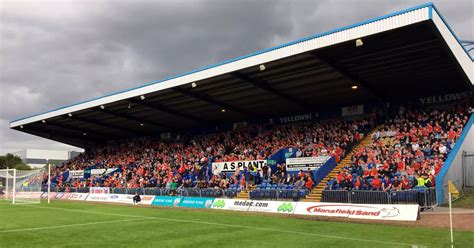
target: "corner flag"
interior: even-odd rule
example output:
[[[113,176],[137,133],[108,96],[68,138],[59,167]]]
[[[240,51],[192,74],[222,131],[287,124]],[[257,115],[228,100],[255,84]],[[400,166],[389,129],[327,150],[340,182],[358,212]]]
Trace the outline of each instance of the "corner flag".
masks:
[[[459,192],[454,184],[450,179],[448,182],[448,189],[449,193],[450,193],[454,196],[456,197],[459,196]]]

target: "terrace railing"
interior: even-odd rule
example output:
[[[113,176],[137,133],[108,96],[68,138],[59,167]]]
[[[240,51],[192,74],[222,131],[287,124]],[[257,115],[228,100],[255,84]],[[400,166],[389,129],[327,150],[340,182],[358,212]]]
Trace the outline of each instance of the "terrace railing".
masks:
[[[437,205],[436,192],[436,188],[416,188],[412,190],[402,191],[394,191],[390,192],[376,191],[354,190],[350,191],[344,190],[323,190],[322,198],[322,202],[356,203],[357,204],[416,204],[425,209],[433,208]]]

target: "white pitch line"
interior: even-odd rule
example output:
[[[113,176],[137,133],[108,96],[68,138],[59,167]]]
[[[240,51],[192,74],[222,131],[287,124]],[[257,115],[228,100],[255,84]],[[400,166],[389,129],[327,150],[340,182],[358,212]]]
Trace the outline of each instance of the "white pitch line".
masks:
[[[29,205],[17,205],[20,206],[39,208],[48,209],[53,209],[67,211],[87,213],[105,215],[125,217],[144,218],[151,219],[178,222],[198,224],[209,225],[216,225],[221,226],[242,228],[247,229],[269,231],[284,233],[314,236],[336,239],[349,240],[362,242],[366,242],[383,244],[405,246],[414,247],[418,247],[415,244],[399,243],[384,241],[372,240],[347,237],[340,236],[315,233],[302,232],[285,230],[269,228],[247,226],[232,224],[190,220],[174,219],[170,218],[154,217],[131,215],[118,214],[102,212],[97,212],[85,210],[70,209],[64,208],[52,207],[48,207]]]
[[[81,226],[95,225],[102,224],[117,223],[122,222],[141,221],[146,220],[150,220],[150,218],[143,218],[139,219],[131,219],[121,220],[105,221],[93,222],[74,224],[62,225],[50,226],[31,228],[16,229],[0,231],[0,233],[6,233],[17,232],[30,231],[41,230],[50,229],[65,228]]]

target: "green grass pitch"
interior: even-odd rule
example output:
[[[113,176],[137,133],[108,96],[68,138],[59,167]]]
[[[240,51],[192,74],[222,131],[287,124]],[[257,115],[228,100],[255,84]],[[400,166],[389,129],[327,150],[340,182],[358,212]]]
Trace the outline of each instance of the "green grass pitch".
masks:
[[[285,247],[420,247],[449,247],[449,230],[383,225],[383,221],[378,224],[364,224],[344,222],[334,222],[311,220],[278,215],[264,215],[216,210],[194,210],[178,208],[148,207],[100,204],[81,202],[54,201],[50,204],[13,205],[4,201],[0,203],[0,248],[13,247],[188,247],[192,248],[205,247]],[[456,247],[474,247],[474,232],[455,231]]]

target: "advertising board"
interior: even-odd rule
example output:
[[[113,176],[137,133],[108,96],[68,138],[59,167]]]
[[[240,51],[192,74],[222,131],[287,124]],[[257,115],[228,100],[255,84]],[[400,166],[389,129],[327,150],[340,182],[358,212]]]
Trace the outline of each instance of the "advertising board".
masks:
[[[309,169],[312,170],[316,170],[326,162],[330,157],[331,156],[319,156],[317,157],[310,157],[290,158],[286,158],[286,165],[287,171],[296,171],[303,170],[305,171]]]
[[[418,215],[419,205],[396,205],[374,204],[355,204],[333,203],[302,202],[298,202],[294,213],[304,215],[339,217],[361,219],[393,220],[410,221],[416,221]]]
[[[129,204],[133,204],[133,199],[134,195],[120,194],[110,194],[108,197],[107,202],[124,203]],[[149,196],[143,195],[145,196],[140,196],[141,200],[140,204],[149,205],[151,205],[155,196]]]
[[[279,213],[292,214],[294,213],[296,206],[297,203],[295,202],[272,201],[259,201],[253,200],[250,204],[248,211],[259,212]]]
[[[68,198],[62,198],[65,199],[70,200],[81,201],[85,200],[89,194],[87,193],[71,193]]]
[[[108,194],[89,194],[89,195],[86,199],[86,201],[105,201],[103,202],[107,201],[107,200],[109,196]]]
[[[153,200],[151,205],[158,206],[179,206],[180,202],[181,204],[182,197],[170,196],[155,196],[155,197]]]
[[[90,192],[88,193],[93,194],[109,194],[110,192],[110,188],[108,187],[90,187]]]
[[[199,208],[209,208],[212,206],[214,199],[215,198],[209,198],[191,197],[184,197],[181,201],[178,206],[180,207]]]
[[[84,170],[71,170],[70,169],[68,178],[74,178],[72,179],[79,178],[83,178],[84,176]]]
[[[242,171],[244,168],[248,168],[251,164],[253,168],[261,168],[266,165],[267,165],[267,161],[265,160],[250,160],[248,161],[242,161],[222,162],[218,162],[212,163],[212,165],[213,171],[217,170],[220,172],[232,172],[236,171],[237,168],[240,168]]]
[[[248,211],[248,209],[252,201],[253,200],[244,200],[224,199],[220,199],[216,198],[213,203],[211,207],[213,209],[233,210],[234,211]]]

